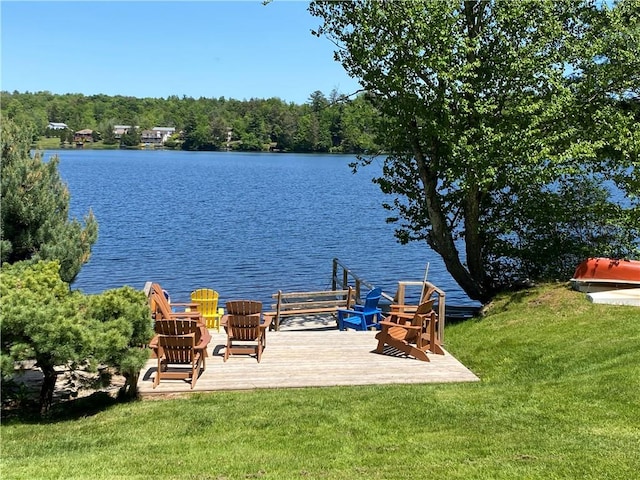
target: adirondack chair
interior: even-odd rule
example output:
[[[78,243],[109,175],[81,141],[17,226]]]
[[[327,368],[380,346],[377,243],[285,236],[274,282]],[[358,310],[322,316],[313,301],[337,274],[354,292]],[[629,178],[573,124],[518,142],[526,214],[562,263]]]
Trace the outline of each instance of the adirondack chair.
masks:
[[[158,283],[152,283],[149,294],[149,304],[154,320],[167,319],[193,319],[198,321],[204,325],[204,319],[202,315],[198,310],[198,303],[172,303],[170,304],[161,287]]]
[[[253,300],[230,300],[225,303],[227,314],[232,315],[248,315],[261,314],[262,310],[262,302]]]
[[[211,339],[208,330],[196,320],[184,319],[162,319],[155,322],[156,335],[150,343],[156,354],[158,361],[157,370],[155,375],[153,388],[156,388],[162,379],[190,379],[191,388],[193,389],[200,374],[206,369],[205,360],[207,353],[207,347]]]
[[[382,310],[376,306],[381,298],[382,288],[374,288],[366,296],[364,304],[360,306],[356,306],[352,309],[337,309],[338,327],[340,331],[345,330],[348,328],[365,331],[371,327],[380,328],[379,321],[382,320]]]
[[[393,312],[386,318],[380,322],[382,330],[376,336],[378,343],[376,353],[384,353],[384,346],[388,345],[408,355],[423,361],[429,361],[426,352],[430,351],[435,354],[445,354],[437,339],[435,330],[437,317],[433,307],[434,300],[429,300],[419,305],[415,313],[409,314],[398,312]]]
[[[423,292],[422,297],[417,305],[411,304],[391,304],[390,309],[391,313],[398,313],[411,314],[411,316],[415,313],[419,305],[430,300],[433,295],[436,291],[435,287],[431,286]]]
[[[226,327],[227,331],[227,341],[224,358],[225,363],[231,355],[240,354],[255,354],[259,363],[261,360],[262,352],[266,345],[266,331],[270,325],[270,320],[262,324],[259,315],[253,314],[241,315],[243,314],[228,314]]]
[[[190,295],[191,301],[198,304],[198,310],[202,315],[205,321],[207,328],[215,328],[219,333],[220,329],[220,321],[224,313],[224,309],[218,307],[219,293],[211,289],[202,288],[192,291]]]

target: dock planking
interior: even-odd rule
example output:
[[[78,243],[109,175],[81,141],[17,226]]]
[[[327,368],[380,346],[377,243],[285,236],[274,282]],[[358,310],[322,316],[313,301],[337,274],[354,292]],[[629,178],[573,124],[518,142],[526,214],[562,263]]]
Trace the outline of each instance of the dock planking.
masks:
[[[429,354],[430,362],[424,362],[408,357],[390,348],[385,349],[385,355],[373,352],[377,345],[376,332],[338,331],[335,327],[315,323],[315,328],[309,328],[309,322],[291,323],[286,330],[267,332],[267,344],[259,364],[254,356],[242,355],[230,357],[227,362],[223,362],[226,334],[212,331],[212,340],[209,345],[205,371],[200,376],[193,391],[186,380],[163,380],[154,390],[152,385],[158,361],[150,359],[142,370],[138,384],[140,393],[143,397],[161,394],[234,390],[341,386],[356,385],[474,382],[480,381],[477,376],[445,350],[445,355]]]

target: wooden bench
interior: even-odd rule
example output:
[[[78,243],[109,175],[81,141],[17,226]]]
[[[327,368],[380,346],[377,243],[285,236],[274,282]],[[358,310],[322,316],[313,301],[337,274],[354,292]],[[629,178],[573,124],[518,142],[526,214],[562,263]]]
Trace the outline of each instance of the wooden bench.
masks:
[[[276,320],[270,323],[275,330],[279,330],[280,322],[281,318],[287,316],[297,316],[328,313],[336,313],[339,308],[349,308],[353,306],[355,302],[354,290],[351,286],[347,289],[343,290],[313,291],[309,292],[293,292],[285,293],[280,290],[271,296],[277,301],[271,306],[274,311],[262,313],[266,321]]]

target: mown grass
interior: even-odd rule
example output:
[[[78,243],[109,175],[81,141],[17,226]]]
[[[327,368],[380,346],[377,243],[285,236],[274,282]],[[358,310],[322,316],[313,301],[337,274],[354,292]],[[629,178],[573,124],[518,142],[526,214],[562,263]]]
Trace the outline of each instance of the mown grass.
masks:
[[[186,398],[113,405],[93,415],[39,422],[8,420],[2,427],[2,479],[90,478],[271,479],[389,479],[441,478],[452,479],[636,479],[640,468],[640,309],[592,305],[584,296],[558,284],[498,298],[484,318],[448,326],[446,332],[447,349],[483,379],[478,384],[405,385],[274,390],[197,394]],[[318,374],[322,375],[322,360],[318,359]],[[407,360],[398,359],[398,369]]]

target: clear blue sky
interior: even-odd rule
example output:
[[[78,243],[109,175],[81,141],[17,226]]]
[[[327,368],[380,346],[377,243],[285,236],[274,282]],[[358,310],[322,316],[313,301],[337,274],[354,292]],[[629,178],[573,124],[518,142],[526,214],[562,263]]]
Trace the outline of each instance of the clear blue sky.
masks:
[[[319,90],[328,95],[335,87],[340,93],[351,94],[359,88],[358,82],[348,77],[341,65],[333,60],[334,45],[328,40],[311,35],[310,31],[321,23],[307,12],[308,2],[276,0],[265,7],[260,0],[175,2],[161,1],[41,2],[4,0],[0,2],[1,22],[1,91],[98,94],[164,98],[170,95],[197,97],[246,99],[278,97],[287,102],[305,103],[312,92]]]

